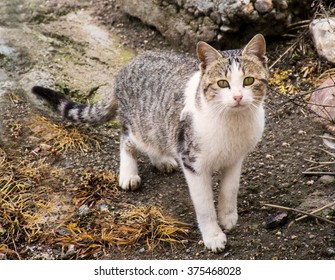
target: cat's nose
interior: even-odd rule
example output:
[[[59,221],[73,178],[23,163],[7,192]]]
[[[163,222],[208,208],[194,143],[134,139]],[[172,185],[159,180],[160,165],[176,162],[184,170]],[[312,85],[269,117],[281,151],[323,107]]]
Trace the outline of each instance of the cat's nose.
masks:
[[[241,101],[243,97],[242,95],[236,95],[238,96],[234,96],[234,100],[239,104]]]

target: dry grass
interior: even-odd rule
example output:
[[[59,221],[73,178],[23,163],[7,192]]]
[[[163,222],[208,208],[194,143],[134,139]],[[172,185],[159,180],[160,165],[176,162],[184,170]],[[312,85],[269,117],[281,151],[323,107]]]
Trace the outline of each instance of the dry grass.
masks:
[[[84,172],[81,177],[79,184],[70,190],[73,195],[72,201],[76,207],[82,206],[86,206],[86,213],[82,214],[76,213],[68,216],[67,220],[59,226],[57,232],[50,235],[46,239],[61,246],[63,253],[62,258],[84,259],[89,258],[98,258],[108,254],[108,249],[114,246],[121,250],[126,250],[131,246],[140,246],[147,245],[148,250],[152,250],[160,244],[170,244],[173,246],[178,243],[187,238],[188,229],[186,225],[179,222],[164,214],[160,208],[149,205],[136,206],[123,203],[120,198],[120,193],[117,188],[117,177],[112,173],[106,171],[98,174],[89,172]]]
[[[126,250],[131,246],[142,246],[146,244],[148,250],[154,250],[155,247],[163,243],[173,246],[178,243],[187,238],[188,230],[187,225],[181,223],[163,214],[162,210],[156,207],[150,205],[137,207],[129,204],[118,204],[119,211],[98,211],[91,209],[87,216],[82,216],[74,215],[52,239],[48,238],[48,240],[52,240],[62,246],[64,253],[62,258],[72,258],[76,259],[91,258],[98,258],[103,255],[106,255],[110,247],[115,246],[121,250]]]
[[[129,209],[121,214],[121,219],[125,221],[125,224],[120,227],[118,227],[116,232],[120,237],[120,241],[126,237],[125,242],[137,242],[138,240],[145,239],[149,249],[153,249],[160,242],[166,242],[172,244],[177,243],[187,236],[188,230],[187,225],[179,222],[163,214],[162,210],[154,206],[142,206],[140,207],[130,206]]]
[[[326,70],[315,80],[315,85],[318,86],[323,83],[327,79],[332,77],[334,80],[335,74],[335,68],[331,68]]]
[[[100,173],[94,172],[84,172],[81,177],[79,184],[70,191],[73,193],[73,203],[78,206],[85,204],[90,207],[95,206],[102,201],[107,201],[105,202],[111,203],[111,198],[112,198],[119,194],[117,183],[117,178],[115,174],[109,171],[105,171]]]
[[[44,144],[51,145],[54,149],[58,151],[65,152],[73,150],[79,150],[82,152],[89,150],[93,147],[100,149],[99,141],[95,138],[89,135],[82,132],[76,128],[66,128],[62,125],[57,124],[42,116],[34,115],[31,120],[29,127],[35,137],[42,139]]]
[[[271,78],[269,82],[269,85],[274,87],[278,90],[277,91],[284,95],[289,94],[293,94],[297,91],[294,85],[295,84],[289,83],[289,78],[292,73],[292,69],[282,70],[276,67],[273,72]]]
[[[68,186],[70,181],[61,170],[54,168],[43,159],[34,160],[31,155],[10,159],[3,150],[0,150],[0,214],[2,218],[0,224],[0,253],[11,259],[27,258],[27,247],[36,244],[50,248],[60,252],[53,258],[76,259],[99,258],[108,254],[108,249],[114,247],[124,251],[130,246],[140,246],[147,245],[148,250],[152,250],[161,243],[176,244],[187,237],[187,226],[167,216],[157,207],[148,205],[138,207],[120,202],[120,193],[117,188],[117,178],[113,172],[93,172],[83,171],[78,180],[73,179]],[[83,214],[79,213],[80,206],[84,206],[89,210]]]
[[[4,151],[1,149],[0,188],[0,215],[2,218],[0,224],[1,231],[0,234],[0,252],[14,252],[18,257],[17,245],[23,242],[28,244],[38,240],[41,232],[41,227],[36,218],[36,212],[43,211],[47,208],[47,197],[50,190],[43,182],[42,178],[47,177],[52,177],[52,168],[42,161],[32,161],[28,156],[9,159]]]

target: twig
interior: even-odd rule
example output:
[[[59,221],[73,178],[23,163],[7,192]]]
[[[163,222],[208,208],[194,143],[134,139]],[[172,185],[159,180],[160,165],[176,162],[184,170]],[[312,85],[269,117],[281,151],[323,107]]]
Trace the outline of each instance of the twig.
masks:
[[[331,165],[335,164],[335,162],[331,162],[333,163],[326,164],[322,164],[312,167],[309,168],[304,171],[305,172],[311,172],[313,170],[325,167]]]
[[[329,223],[333,225],[335,225],[335,222],[334,222],[330,220],[307,212],[293,208],[282,206],[270,204],[262,204],[265,206],[279,209],[289,211],[297,212],[297,213],[309,216],[323,221]]]
[[[314,103],[310,102],[306,102],[306,104],[315,106],[319,107],[328,108],[335,108],[335,105],[329,105]]]
[[[303,172],[302,173],[302,174],[307,175],[335,175],[335,172],[319,171],[321,172],[315,171],[316,172],[310,171],[305,171]]]
[[[335,154],[328,151],[324,149],[320,148],[319,149],[324,152],[333,157],[335,157]]]
[[[319,212],[324,210],[325,209],[332,207],[334,204],[335,206],[335,202],[331,202],[333,203],[330,203],[322,207],[312,211],[313,212],[308,213],[311,214],[315,214]],[[296,221],[299,221],[303,219],[309,217],[306,215],[304,215],[298,218],[294,220]]]
[[[306,30],[302,32],[299,36],[299,37],[291,46],[287,48],[285,52],[281,54],[277,60],[273,63],[271,64],[273,65],[269,66],[269,69],[272,69],[278,62],[282,60],[283,57],[298,45],[299,43],[307,33],[308,33],[309,29],[306,29]]]
[[[296,45],[300,42],[298,41],[297,41],[293,44],[288,48],[287,48],[285,52],[281,54],[277,60],[273,63],[271,64],[273,65],[269,66],[269,69],[272,69],[285,55],[295,47],[296,47]]]
[[[330,140],[334,140],[335,142],[335,137],[330,136],[326,135],[328,136],[324,135],[322,135],[318,137],[321,137],[319,138]]]
[[[313,160],[307,159],[303,159],[306,161],[310,163],[317,164],[318,164],[323,167],[323,166],[335,164],[335,161],[327,162],[318,162]],[[311,170],[309,169],[311,168],[307,169],[307,170]],[[314,168],[313,166],[312,168]]]
[[[293,23],[288,25],[288,28],[295,28],[296,26],[300,26],[309,25],[311,21],[312,20],[301,20],[301,21]]]

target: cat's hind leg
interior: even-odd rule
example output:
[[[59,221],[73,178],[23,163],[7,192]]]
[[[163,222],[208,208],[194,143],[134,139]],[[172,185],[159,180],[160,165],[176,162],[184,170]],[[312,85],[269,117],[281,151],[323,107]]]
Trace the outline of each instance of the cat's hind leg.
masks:
[[[158,156],[160,155],[149,154],[149,157],[152,164],[160,171],[166,173],[171,173],[177,169],[178,168],[178,164],[175,158],[168,156],[162,155]]]
[[[120,163],[119,180],[119,184],[122,189],[127,190],[135,190],[139,188],[141,180],[138,174],[137,159],[137,150],[135,145],[132,141],[128,135],[124,134],[121,136],[120,149]]]

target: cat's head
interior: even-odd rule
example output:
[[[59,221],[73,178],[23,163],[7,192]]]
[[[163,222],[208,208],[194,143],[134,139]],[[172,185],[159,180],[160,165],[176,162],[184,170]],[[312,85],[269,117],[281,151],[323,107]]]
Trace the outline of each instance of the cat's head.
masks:
[[[252,110],[262,104],[266,93],[268,77],[267,59],[265,55],[266,45],[264,38],[260,33],[252,38],[246,46],[241,50],[220,52],[204,42],[197,43],[197,54],[200,61],[201,81],[201,91],[205,100],[209,105],[214,106],[216,110],[223,112],[238,112],[248,108]]]

